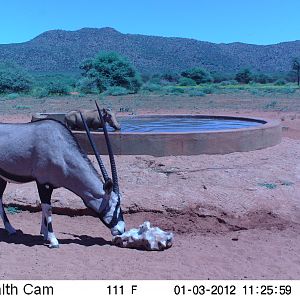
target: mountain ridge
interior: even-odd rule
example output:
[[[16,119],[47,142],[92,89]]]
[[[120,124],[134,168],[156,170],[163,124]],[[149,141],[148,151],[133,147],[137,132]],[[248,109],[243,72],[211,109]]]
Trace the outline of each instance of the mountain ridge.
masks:
[[[26,42],[7,44],[0,44],[0,61],[14,62],[31,71],[42,72],[79,72],[79,66],[82,61],[93,56],[100,51],[115,51],[128,58],[140,72],[145,73],[177,72],[196,66],[202,67],[212,72],[233,73],[249,66],[253,71],[270,73],[281,72],[288,72],[291,68],[291,60],[295,57],[300,57],[300,40],[267,45],[248,44],[239,42],[227,43],[215,43],[180,37],[166,37],[137,34],[124,34],[110,27],[102,28],[83,28],[73,31],[68,31],[60,29],[46,31]]]

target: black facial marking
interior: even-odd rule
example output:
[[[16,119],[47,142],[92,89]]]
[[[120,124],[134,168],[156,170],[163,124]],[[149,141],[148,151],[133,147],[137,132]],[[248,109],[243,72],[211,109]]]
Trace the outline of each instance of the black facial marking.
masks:
[[[50,222],[49,221],[48,225],[47,229],[48,227],[48,232],[53,233],[52,222]]]
[[[118,210],[120,207],[120,198],[115,208],[113,216],[111,221],[108,225],[109,228],[111,228],[115,227],[118,223],[120,221],[121,221],[119,217],[120,217],[121,215],[121,210],[120,208],[120,212],[119,216],[118,216],[117,212],[118,214]]]

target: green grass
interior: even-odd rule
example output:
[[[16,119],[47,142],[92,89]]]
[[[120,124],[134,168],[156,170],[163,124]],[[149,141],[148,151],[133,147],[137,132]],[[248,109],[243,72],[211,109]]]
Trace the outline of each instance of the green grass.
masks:
[[[277,188],[277,184],[273,183],[259,183],[258,185],[262,187],[264,187],[268,189],[276,189]]]
[[[6,208],[6,212],[9,214],[13,214],[11,215],[16,214],[23,212],[17,207],[9,206]]]
[[[30,107],[32,106],[24,105],[15,105],[14,108],[18,110],[24,110],[32,108]]]

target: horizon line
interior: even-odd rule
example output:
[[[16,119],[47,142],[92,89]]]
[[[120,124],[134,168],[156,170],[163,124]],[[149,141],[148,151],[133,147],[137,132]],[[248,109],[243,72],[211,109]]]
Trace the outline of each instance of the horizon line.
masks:
[[[173,38],[176,39],[185,39],[194,40],[200,42],[215,44],[219,45],[224,44],[241,44],[257,46],[270,46],[275,45],[300,41],[300,39],[291,40],[276,42],[268,44],[261,44],[245,42],[238,41],[228,42],[214,42],[205,40],[201,40],[193,37],[171,36],[157,35],[150,34],[134,33],[124,33],[118,30],[113,27],[106,26],[104,27],[84,27],[77,29],[72,30],[66,29],[56,28],[58,29],[50,29],[42,32],[38,34],[30,39],[20,42],[0,43],[0,45],[21,44],[29,42],[42,35],[45,33],[53,31],[75,32],[77,32],[85,29],[90,30],[100,30],[107,29],[112,30],[120,34],[125,35],[139,35],[153,37]]]

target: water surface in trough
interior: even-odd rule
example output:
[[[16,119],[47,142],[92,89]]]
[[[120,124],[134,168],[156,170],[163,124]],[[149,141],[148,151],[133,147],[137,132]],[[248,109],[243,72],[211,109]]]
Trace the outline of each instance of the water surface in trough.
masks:
[[[223,118],[225,119],[215,118],[191,117],[182,116],[166,117],[158,117],[144,117],[120,118],[119,121],[121,125],[121,132],[155,132],[153,133],[162,132],[196,132],[203,131],[226,130],[246,128],[262,125],[263,123],[255,120],[245,119]]]

